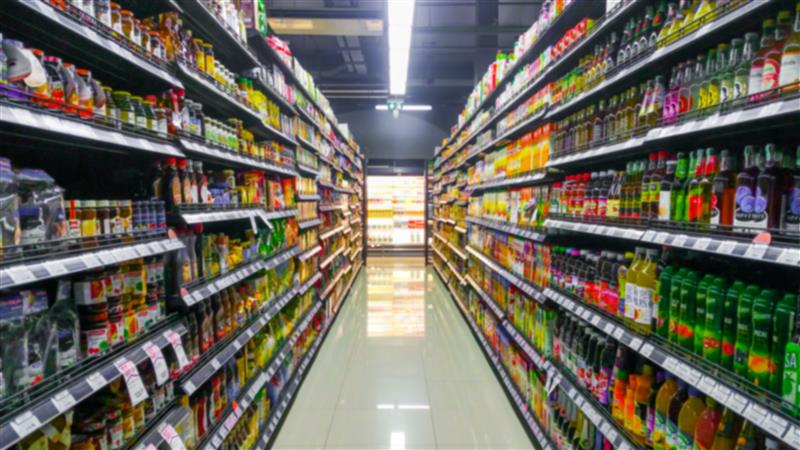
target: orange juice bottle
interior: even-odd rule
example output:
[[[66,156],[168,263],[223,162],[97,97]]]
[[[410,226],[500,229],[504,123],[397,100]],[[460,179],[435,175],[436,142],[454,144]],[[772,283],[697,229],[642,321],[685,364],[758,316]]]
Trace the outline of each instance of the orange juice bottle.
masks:
[[[678,449],[691,449],[694,445],[694,431],[702,413],[705,408],[705,404],[700,396],[702,395],[695,387],[688,387],[688,399],[682,405],[678,418]]]
[[[652,438],[647,425],[647,412],[649,400],[653,389],[654,375],[654,368],[648,364],[644,364],[641,373],[637,377],[636,389],[634,395],[635,402],[633,424],[632,432],[636,440],[649,446],[652,442]]]
[[[671,399],[678,391],[678,384],[673,376],[667,372],[666,379],[659,390],[656,397],[655,414],[655,425],[652,438],[652,446],[653,450],[668,450],[667,438],[668,428],[668,420],[669,406]]]

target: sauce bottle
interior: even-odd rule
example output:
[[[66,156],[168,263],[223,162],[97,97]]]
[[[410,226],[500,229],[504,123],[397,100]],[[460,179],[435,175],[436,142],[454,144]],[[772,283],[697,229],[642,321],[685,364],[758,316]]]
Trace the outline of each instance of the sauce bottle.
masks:
[[[776,228],[779,226],[780,220],[782,194],[780,182],[782,153],[779,152],[775,145],[770,143],[765,146],[764,150],[765,168],[759,174],[756,180],[756,192],[751,226],[756,229]]]
[[[176,168],[177,162],[176,158],[170,157],[166,160],[164,176],[164,198],[167,208],[171,210],[183,203],[182,186],[181,180]]]
[[[758,167],[756,161],[756,149],[751,145],[744,147],[744,163],[743,170],[737,175],[736,180],[734,226],[738,228],[745,228],[751,226],[753,213],[755,206],[755,190],[756,178],[758,174]]]
[[[752,337],[752,310],[755,299],[759,292],[758,286],[750,284],[744,289],[739,297],[737,304],[737,311],[736,318],[737,330],[734,354],[734,363],[733,367],[735,372],[742,377],[748,377],[748,351],[749,353]]]
[[[733,225],[734,204],[736,181],[733,173],[734,161],[728,150],[721,150],[720,157],[719,167],[716,171],[711,182],[710,215],[709,221],[711,225],[722,225],[729,226]]]
[[[765,19],[762,24],[762,33],[758,51],[756,52],[750,67],[748,86],[747,93],[750,101],[759,101],[764,88],[762,87],[763,79],[763,75],[765,64],[765,58],[767,53],[771,48],[774,41],[775,29],[775,21],[772,19]]]

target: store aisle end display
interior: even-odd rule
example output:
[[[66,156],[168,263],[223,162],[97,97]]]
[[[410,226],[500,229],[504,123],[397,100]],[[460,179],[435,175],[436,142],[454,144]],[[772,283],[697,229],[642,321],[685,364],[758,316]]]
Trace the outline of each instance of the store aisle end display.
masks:
[[[513,53],[500,53],[474,90],[449,137],[436,149],[430,193],[433,197],[432,263],[468,322],[537,448],[544,449],[800,449],[800,276],[800,231],[797,206],[800,189],[800,71],[800,3],[792,1],[582,1],[545,2],[534,25],[516,41]]]
[[[367,177],[367,190],[369,194],[367,202],[367,216],[368,220],[367,235],[367,244],[369,248],[384,249],[422,249],[424,245],[424,219],[425,215],[424,194],[424,177],[407,175],[399,176],[377,176],[373,175]]]
[[[364,156],[346,126],[338,122],[328,102],[282,40],[268,33],[262,1],[180,0],[176,2],[28,1],[5,4],[0,12],[0,126],[3,150],[0,159],[0,361],[0,449],[267,449],[363,262],[363,228]]]

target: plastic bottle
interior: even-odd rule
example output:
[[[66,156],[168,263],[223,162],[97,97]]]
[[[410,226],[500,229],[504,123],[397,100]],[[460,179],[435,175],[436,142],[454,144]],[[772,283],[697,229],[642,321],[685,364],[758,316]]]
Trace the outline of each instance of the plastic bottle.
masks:
[[[695,428],[705,407],[705,404],[702,399],[702,394],[695,388],[690,386],[688,389],[688,397],[681,407],[678,420],[679,437],[677,447],[680,450],[688,450],[693,448],[694,444],[694,436]]]
[[[705,165],[705,151],[699,148],[695,153],[694,165],[692,171],[693,175],[687,186],[687,203],[686,207],[687,215],[687,221],[693,223],[701,223],[702,217],[701,218],[702,204],[700,186],[700,182],[703,176],[703,169]]]
[[[688,274],[688,268],[679,268],[677,272],[674,274],[669,287],[669,295],[668,299],[669,305],[669,330],[668,335],[669,341],[675,344],[679,343],[679,338],[681,303],[681,292],[683,281]]]
[[[752,310],[751,341],[748,356],[748,378],[758,386],[769,388],[771,371],[774,366],[770,352],[772,324],[772,313],[777,294],[774,289],[765,289],[760,292],[753,302]]]
[[[645,261],[641,268],[637,277],[638,299],[638,305],[635,321],[636,325],[635,329],[644,334],[648,334],[652,332],[654,328],[653,320],[657,315],[657,304],[653,301],[657,296],[656,292],[657,284],[657,260],[659,252],[658,249],[646,249],[645,254]]]
[[[770,383],[770,390],[778,395],[782,394],[786,348],[798,325],[795,321],[796,316],[798,312],[798,299],[797,294],[785,293],[776,304],[772,321],[772,330],[771,353],[772,369]]]
[[[744,421],[740,432],[736,442],[735,450],[766,450],[763,432],[749,421]]]
[[[725,291],[726,285],[725,279],[720,277],[713,277],[713,281],[708,284],[706,295],[705,320],[703,344],[702,354],[705,359],[715,364],[720,364],[722,349],[722,335],[724,328],[723,322],[724,314]]]
[[[725,408],[723,412],[718,426],[716,432],[711,450],[734,450],[737,438],[741,429],[742,423],[741,417],[732,410]]]
[[[655,378],[655,372],[652,366],[648,364],[644,364],[637,378],[634,395],[635,407],[634,405],[633,433],[637,440],[647,445],[652,444],[652,436],[647,424],[647,414],[649,402]]]
[[[688,396],[688,389],[686,385],[683,381],[678,381],[678,389],[673,395],[669,397],[669,404],[667,410],[667,432],[666,436],[667,442],[667,447],[671,450],[676,450],[681,442],[680,437],[679,418],[682,407]]]
[[[779,86],[794,86],[789,90],[794,90],[798,89],[797,83],[800,83],[800,1],[795,6],[795,15],[792,29],[790,34],[787,38],[783,47],[781,56],[780,65]],[[0,74],[0,82],[3,78]],[[0,61],[0,68],[2,65],[2,61]]]
[[[667,436],[669,432],[668,426],[669,416],[669,408],[672,397],[678,392],[679,388],[674,376],[667,373],[665,381],[657,391],[655,405],[655,423],[652,438],[652,444],[653,450],[668,450]]]
[[[722,333],[721,334],[722,338],[720,360],[720,364],[724,369],[733,370],[734,365],[735,345],[737,333],[737,317],[738,299],[745,288],[745,284],[741,280],[736,280],[727,290],[724,295],[723,306]]]
[[[755,299],[759,292],[758,286],[750,284],[744,289],[738,299],[736,319],[737,329],[734,356],[734,370],[739,376],[747,377],[748,373],[748,351],[749,353],[752,337],[752,309]]]
[[[775,21],[772,19],[765,19],[762,24],[762,32],[758,50],[755,54],[750,69],[747,93],[751,101],[756,101],[760,100],[760,93],[764,90],[762,86],[765,60],[766,55],[773,43],[775,31]]]
[[[779,87],[782,55],[785,43],[792,29],[792,21],[791,12],[787,10],[781,10],[778,14],[774,38],[770,46],[764,54],[764,66],[762,72],[761,90],[766,92],[773,91]]]
[[[695,426],[693,435],[694,449],[699,450],[710,450],[715,440],[720,422],[722,417],[722,413],[719,408],[715,400],[708,396],[705,401],[706,406],[698,418]]]
[[[642,247],[636,247],[633,261],[627,271],[625,288],[624,319],[629,328],[635,328],[635,318],[637,309],[639,306],[639,297],[638,278],[646,257],[646,248]]]
[[[752,223],[752,218],[755,206],[755,194],[756,180],[758,173],[758,167],[756,161],[756,147],[749,145],[744,148],[744,155],[743,170],[737,175],[736,181],[734,221],[734,226],[738,228],[748,228]]]
[[[706,306],[706,298],[709,286],[713,281],[713,276],[709,274],[705,274],[699,281],[695,295],[695,322],[693,334],[693,352],[698,355],[702,355],[703,351],[705,332]]]
[[[694,347],[694,333],[696,317],[696,294],[698,282],[698,275],[696,272],[689,270],[683,279],[680,290],[680,316],[677,334],[678,334],[678,344],[687,350],[692,351]]]
[[[685,153],[680,152],[677,156],[677,164],[675,176],[671,189],[670,198],[670,220],[678,222],[685,221],[686,213],[686,191],[688,163]]]

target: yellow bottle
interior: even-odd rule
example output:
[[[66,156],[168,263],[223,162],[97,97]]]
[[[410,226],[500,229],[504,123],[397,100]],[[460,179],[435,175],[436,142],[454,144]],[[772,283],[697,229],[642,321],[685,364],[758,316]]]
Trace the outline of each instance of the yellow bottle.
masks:
[[[648,334],[652,331],[653,321],[654,315],[657,309],[654,303],[657,281],[657,267],[656,260],[658,253],[658,249],[647,249],[645,252],[645,260],[641,267],[637,277],[637,308],[635,312],[635,329],[641,333]]]
[[[688,397],[681,408],[678,418],[678,448],[683,449],[693,448],[694,444],[694,430],[702,412],[705,408],[705,404],[701,397],[701,393],[695,388],[690,386],[688,389]]]
[[[655,424],[652,439],[652,444],[653,450],[668,450],[667,440],[669,405],[672,398],[678,390],[678,385],[674,378],[671,374],[667,374],[667,378],[660,388],[656,396],[655,419]]]
[[[639,300],[638,278],[644,262],[646,253],[646,248],[638,246],[635,250],[634,260],[628,268],[626,276],[624,304],[624,321],[629,328],[635,328],[635,313]]]

